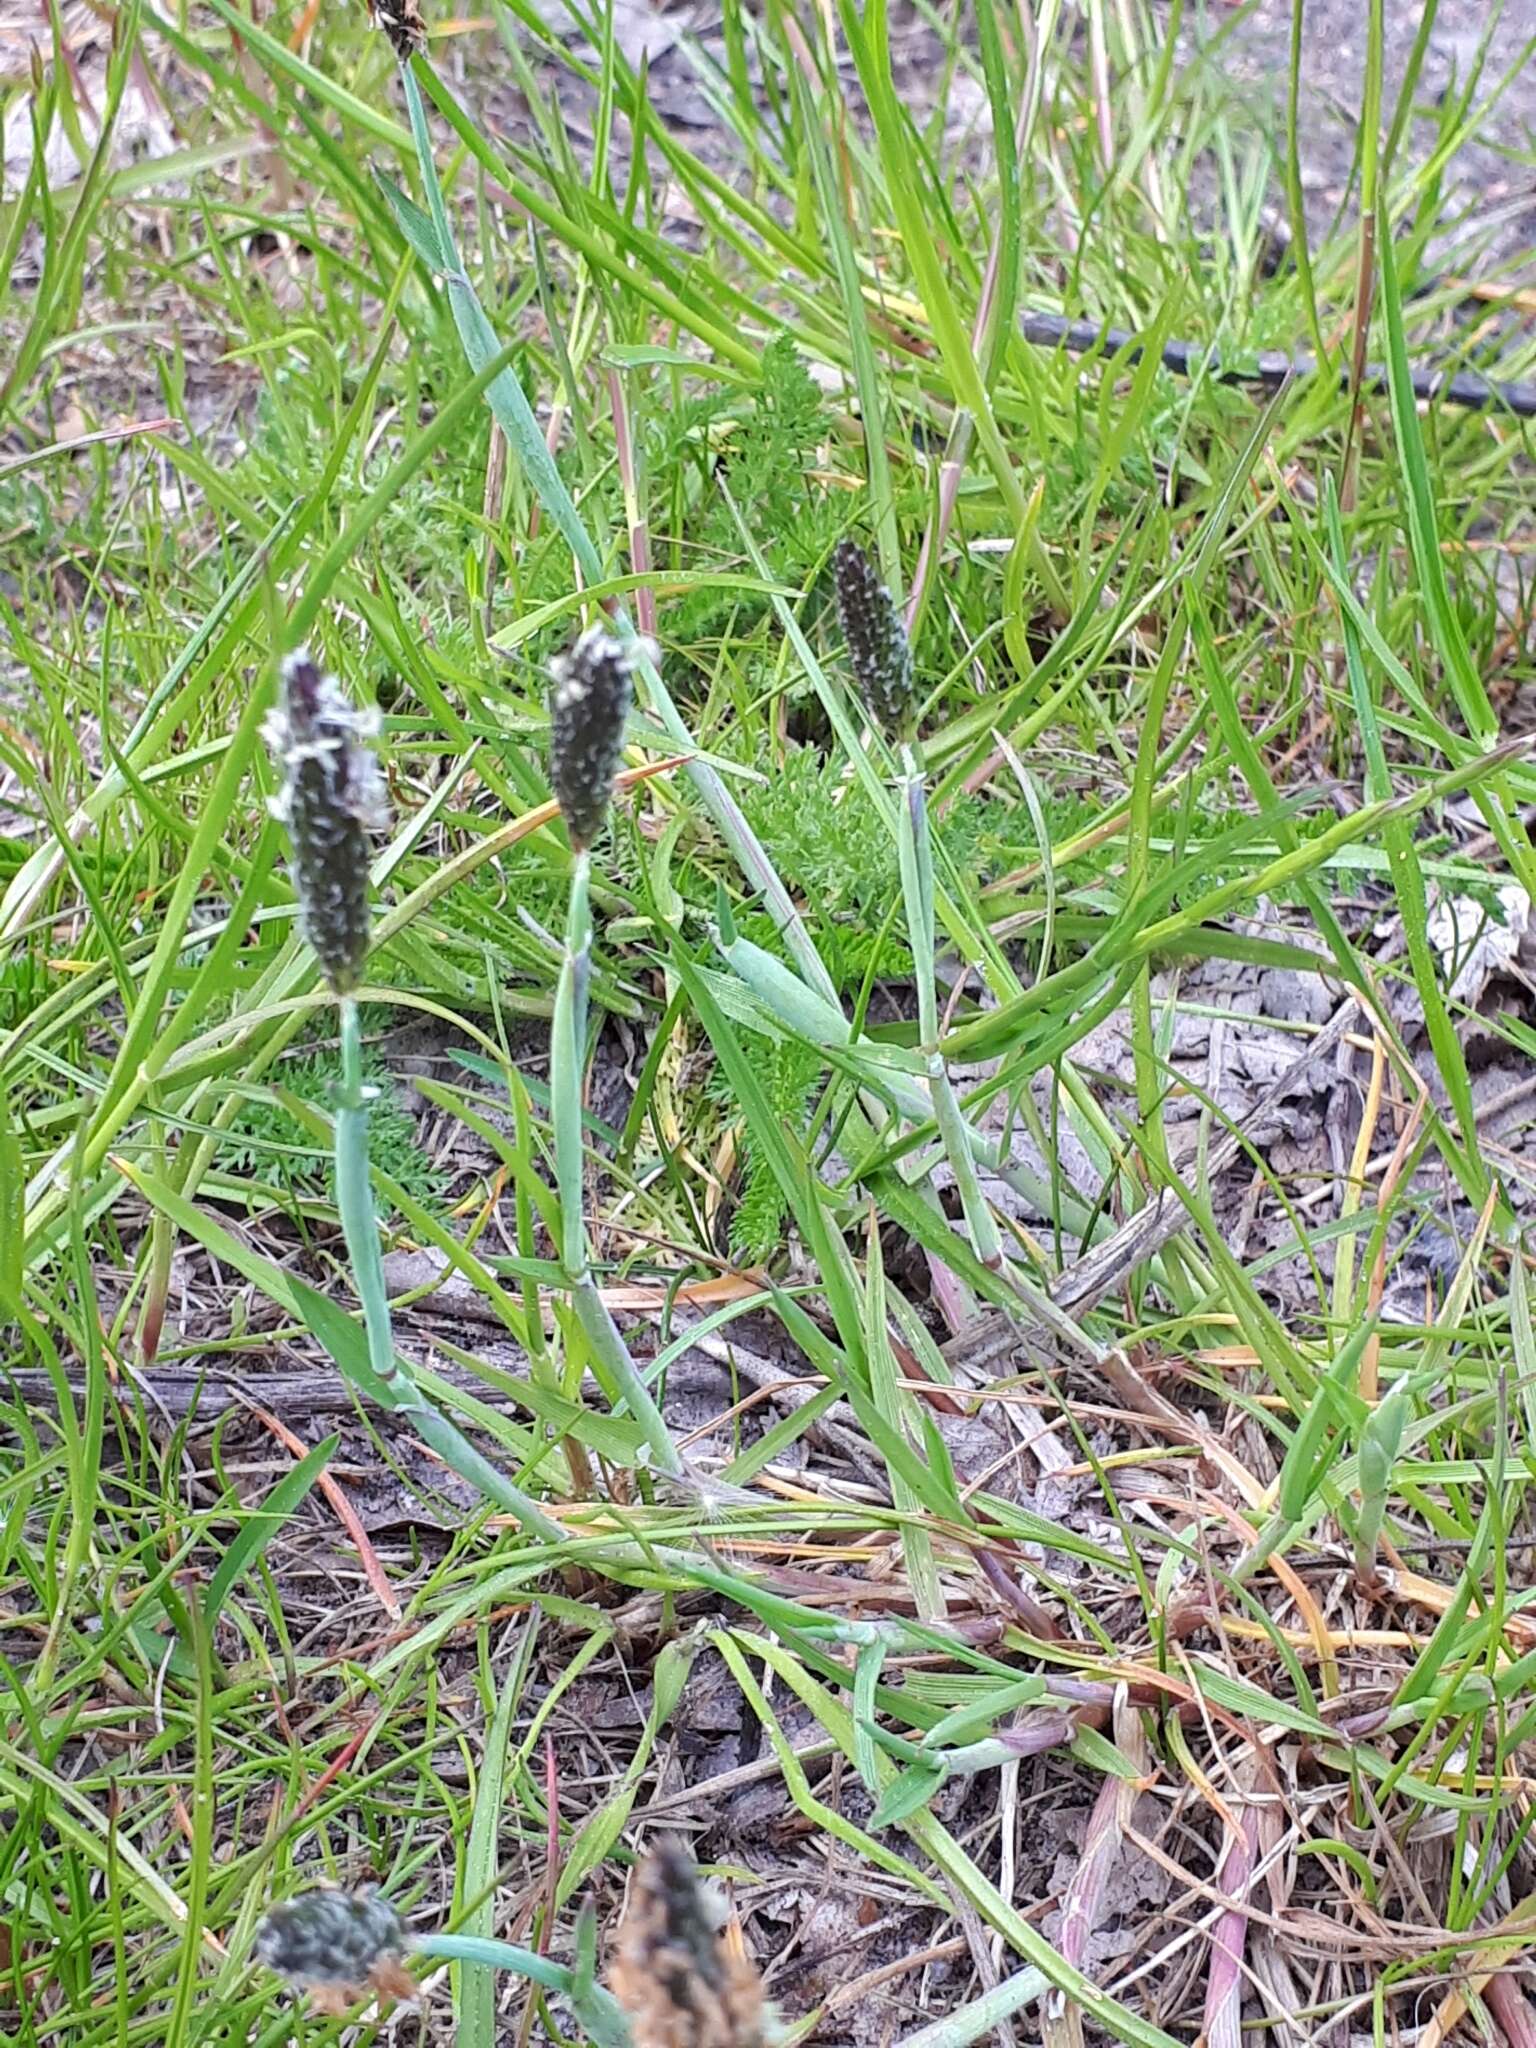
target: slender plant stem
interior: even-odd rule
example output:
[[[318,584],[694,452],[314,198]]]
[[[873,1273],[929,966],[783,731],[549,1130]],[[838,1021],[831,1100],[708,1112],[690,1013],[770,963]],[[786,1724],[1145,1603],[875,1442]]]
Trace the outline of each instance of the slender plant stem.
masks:
[[[583,848],[575,853],[568,898],[564,953],[556,987],[551,1046],[551,1086],[556,1172],[561,1201],[562,1262],[572,1278],[583,1274],[587,1265],[584,1207],[582,1104],[587,998],[590,975],[590,854]]]
[[[413,1953],[435,1962],[464,1962],[513,1971],[549,1990],[559,1993],[569,1992],[572,1982],[572,1972],[568,1967],[528,1949],[492,1938],[457,1934],[435,1933],[417,1937]]]
[[[357,1293],[362,1307],[371,1369],[386,1385],[400,1385],[376,1215],[372,1198],[368,1142],[368,1093],[363,1080],[360,1016],[356,999],[348,994],[339,999],[341,1082],[335,1118],[336,1183],[338,1208]]]
[[[935,963],[934,877],[923,765],[914,745],[905,741],[900,748],[900,780],[898,790],[898,854],[908,935],[916,984],[920,1046],[926,1061],[928,1090],[944,1150],[952,1170],[975,1253],[987,1266],[1000,1269],[1003,1259],[999,1231],[982,1189],[967,1129],[938,1044],[939,1036]]]
[[[565,1531],[473,1446],[453,1422],[424,1399],[397,1361],[372,1188],[368,1147],[368,1092],[363,1080],[360,1019],[355,997],[340,997],[341,1082],[335,1120],[336,1179],[338,1211],[364,1319],[371,1370],[409,1415],[415,1432],[455,1471],[495,1504],[513,1516],[528,1533],[547,1543],[564,1545]]]
[[[675,1477],[683,1477],[685,1468],[659,1408],[646,1385],[589,1271],[589,1251],[584,1219],[583,1078],[592,931],[590,911],[590,853],[582,847],[575,851],[568,902],[564,952],[556,990],[551,1048],[551,1102],[556,1172],[560,1198],[562,1264],[571,1287],[573,1304],[592,1351],[594,1366],[643,1430],[655,1468]]]
[[[521,1489],[476,1449],[451,1420],[424,1400],[413,1404],[408,1411],[417,1434],[446,1464],[496,1506],[512,1516],[527,1533],[547,1544],[564,1546],[568,1540],[567,1532]]]
[[[1019,1971],[982,1997],[921,2029],[918,2033],[905,2037],[897,2048],[968,2048],[993,2033],[1021,2007],[1037,2001],[1051,1990],[1050,1981],[1042,1971],[1032,1965]]]
[[[576,1971],[525,1948],[488,1937],[430,1933],[417,1939],[413,1952],[431,1961],[467,1963],[512,1971],[531,1982],[567,1998],[583,2028],[600,2048],[626,2048],[633,2038],[626,2017],[610,1993],[595,1981],[581,1981]]]
[[[921,1124],[936,1114],[925,1067],[924,1075],[892,1065],[885,1048],[866,1038],[856,1038],[840,1006],[815,996],[789,968],[722,921],[717,928],[717,940],[723,957],[741,981],[780,1022],[812,1044],[863,1062],[858,1074],[859,1086],[885,1095],[908,1124]],[[1024,1166],[1003,1156],[1000,1138],[987,1135],[961,1118],[964,1146],[972,1159],[1050,1215],[1058,1205],[1073,1227],[1093,1228],[1095,1235],[1108,1235],[1109,1220],[1093,1218],[1088,1205],[1067,1190],[1057,1191]]]
[[[653,1467],[674,1478],[686,1478],[686,1467],[671,1438],[661,1411],[644,1381],[594,1279],[588,1271],[573,1283],[572,1300],[593,1354],[594,1366],[611,1380],[620,1400],[643,1430],[652,1454]]]
[[[923,769],[912,743],[903,743],[900,750],[900,779],[898,787],[898,855],[909,943],[912,952],[918,1005],[919,1042],[926,1053],[936,1045],[938,1037],[936,978],[934,966],[935,944],[934,887],[931,843],[928,826]]]
[[[1298,139],[1301,123],[1301,64],[1304,45],[1305,0],[1292,0],[1292,16],[1287,73],[1287,144],[1284,175],[1292,253],[1312,344],[1318,363],[1327,361],[1328,349],[1319,314],[1301,174],[1301,156]]]
[[[46,1323],[34,1316],[18,1289],[13,1295],[0,1288],[0,1304],[15,1318],[25,1345],[40,1357],[51,1382],[59,1414],[66,1424],[62,1436],[72,1526],[60,1572],[59,1599],[31,1681],[42,1692],[52,1681],[55,1663],[69,1624],[71,1594],[89,1558],[90,1537],[95,1525],[96,1476],[87,1453],[87,1440],[64,1363]],[[92,1403],[89,1389],[86,1395],[87,1411]]]
[[[542,1308],[536,1281],[530,1276],[523,1281],[524,1319],[529,1341],[529,1364],[534,1381],[563,1396],[560,1373],[545,1338]],[[570,1433],[562,1433],[561,1445],[569,1472],[571,1491],[577,1499],[591,1499],[596,1491],[592,1466],[585,1447]],[[520,1176],[515,1191],[517,1245],[520,1256],[530,1263],[538,1254],[533,1206],[525,1180]],[[528,1158],[534,1156],[529,1097],[525,1086],[519,1077],[511,1093],[514,1122],[513,1142],[517,1156]]]

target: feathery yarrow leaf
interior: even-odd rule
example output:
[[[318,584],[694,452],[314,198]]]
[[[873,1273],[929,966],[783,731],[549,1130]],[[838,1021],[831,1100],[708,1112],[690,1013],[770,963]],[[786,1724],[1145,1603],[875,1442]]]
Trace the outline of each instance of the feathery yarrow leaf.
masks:
[[[870,716],[892,742],[909,739],[916,719],[917,697],[910,644],[900,612],[861,546],[846,537],[834,549],[832,563],[838,609],[856,686]]]
[[[633,672],[638,660],[655,654],[644,642],[623,643],[600,623],[587,629],[570,649],[550,663],[550,780],[573,846],[580,851],[590,846],[602,829],[610,802],[633,694]]]
[[[388,807],[380,767],[368,743],[378,731],[377,714],[354,707],[333,677],[323,674],[306,648],[295,649],[283,662],[281,703],[266,721],[265,735],[282,775],[282,785],[270,808],[287,827],[291,844],[291,871],[297,898],[300,928],[316,954],[324,978],[335,994],[347,994],[358,986],[368,952],[371,923],[369,905],[370,836],[388,826]]]

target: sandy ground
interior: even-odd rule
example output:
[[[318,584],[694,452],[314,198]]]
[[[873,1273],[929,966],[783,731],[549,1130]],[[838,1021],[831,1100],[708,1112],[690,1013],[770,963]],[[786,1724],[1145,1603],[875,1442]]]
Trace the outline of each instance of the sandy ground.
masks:
[[[1536,0],[1507,0],[1497,20],[1491,0],[1440,0],[1415,98],[1425,114],[1410,124],[1404,145],[1422,160],[1436,145],[1436,126],[1428,111],[1446,95],[1461,92],[1477,71],[1480,46],[1488,39],[1474,104],[1488,107],[1477,141],[1458,150],[1445,182],[1441,227],[1445,261],[1459,251],[1486,267],[1495,262],[1536,274],[1536,50]],[[1302,113],[1302,174],[1310,211],[1318,227],[1325,226],[1345,195],[1354,151],[1366,45],[1367,0],[1305,0]],[[1206,0],[1201,19],[1187,38],[1191,51],[1203,44],[1240,92],[1256,124],[1284,139],[1292,0],[1261,0],[1236,18],[1222,0]],[[1389,117],[1423,16],[1423,6],[1386,0],[1386,95]]]

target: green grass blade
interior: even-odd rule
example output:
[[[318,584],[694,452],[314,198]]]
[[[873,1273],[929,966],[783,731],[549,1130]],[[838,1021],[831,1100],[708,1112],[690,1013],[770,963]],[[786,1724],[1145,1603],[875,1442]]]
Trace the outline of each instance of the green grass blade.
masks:
[[[272,1487],[259,1506],[250,1511],[209,1580],[203,1599],[203,1611],[206,1627],[214,1628],[234,1587],[301,1506],[325,1470],[341,1439],[335,1432],[313,1447],[289,1472]]]

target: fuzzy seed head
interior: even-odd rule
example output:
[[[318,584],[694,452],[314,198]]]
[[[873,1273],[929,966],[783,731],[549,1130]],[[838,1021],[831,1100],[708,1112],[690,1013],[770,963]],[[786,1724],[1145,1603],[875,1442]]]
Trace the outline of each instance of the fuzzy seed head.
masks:
[[[316,1889],[273,1907],[258,1925],[253,1948],[257,1959],[301,1989],[354,1989],[388,1979],[408,1945],[406,1929],[396,1909],[374,1890]]]
[[[779,2033],[758,1978],[721,1899],[702,1882],[688,1854],[676,1844],[662,1842],[650,1850],[636,1872],[610,1978],[612,1993],[628,2019],[635,2048],[771,2048]]]
[[[580,851],[591,845],[602,828],[609,806],[633,693],[633,667],[645,651],[643,644],[627,646],[599,624],[585,630],[573,647],[550,663],[550,780],[573,846]]]
[[[335,679],[322,673],[306,648],[299,648],[283,661],[281,706],[268,718],[264,733],[284,779],[271,809],[288,828],[300,927],[315,952],[328,986],[338,995],[350,992],[360,981],[369,946],[370,920],[368,896],[370,837],[388,825],[388,807],[377,759],[367,743],[377,731],[377,717],[352,706]]]
[[[910,644],[899,610],[862,549],[851,539],[840,540],[833,554],[833,571],[838,609],[855,682],[870,717],[893,742],[909,738],[916,719],[917,701]]]
[[[418,0],[368,0],[370,15],[374,24],[385,33],[400,64],[404,65],[427,44],[426,30]]]

